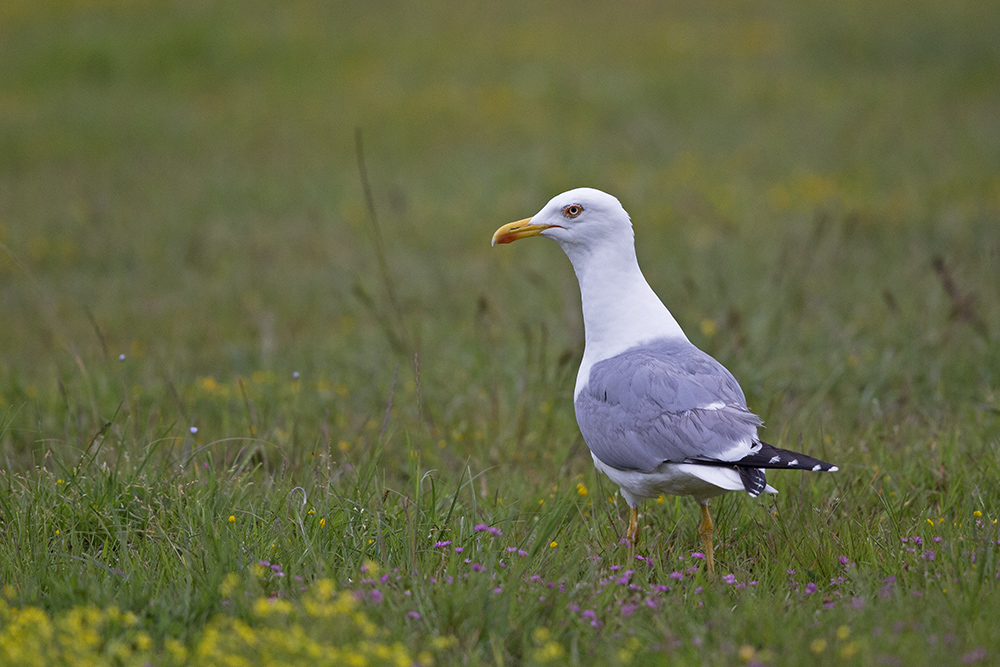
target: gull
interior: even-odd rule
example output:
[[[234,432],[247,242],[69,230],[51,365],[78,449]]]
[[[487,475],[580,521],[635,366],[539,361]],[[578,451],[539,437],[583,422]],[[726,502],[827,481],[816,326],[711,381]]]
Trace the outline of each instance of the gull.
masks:
[[[639,532],[638,508],[642,500],[664,494],[694,497],[702,509],[700,531],[709,572],[714,573],[713,524],[708,508],[709,499],[728,491],[746,491],[751,497],[778,492],[766,482],[765,468],[781,468],[835,472],[837,467],[806,455],[769,445],[757,436],[762,420],[749,410],[741,386],[724,366],[690,342],[681,327],[649,285],[638,266],[630,217],[616,197],[592,188],[576,188],[553,197],[536,215],[499,227],[491,238],[494,246],[533,236],[555,239],[571,262],[580,286],[586,345],[575,385],[574,404],[578,425],[597,469],[617,485],[631,512],[626,538],[633,552]]]

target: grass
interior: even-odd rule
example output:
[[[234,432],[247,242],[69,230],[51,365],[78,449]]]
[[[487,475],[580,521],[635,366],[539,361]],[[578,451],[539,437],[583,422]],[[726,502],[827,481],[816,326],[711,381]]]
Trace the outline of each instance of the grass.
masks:
[[[413,7],[296,3],[7,2],[0,11],[0,450],[0,653],[5,664],[432,664],[968,664],[996,661],[1000,533],[1000,347],[1000,168],[998,15],[977,3],[773,3],[753,8],[721,0],[710,3],[469,6],[436,2]],[[574,423],[571,394],[583,336],[575,277],[556,246],[538,240],[491,251],[487,240],[497,225],[532,214],[554,193],[582,184],[616,193],[633,216],[643,271],[694,340],[735,372],[770,440],[840,464],[837,475],[771,474],[779,496],[758,501],[733,493],[715,502],[719,579],[710,582],[696,554],[698,513],[688,498],[646,502],[637,560],[620,543],[628,509],[595,471]]]

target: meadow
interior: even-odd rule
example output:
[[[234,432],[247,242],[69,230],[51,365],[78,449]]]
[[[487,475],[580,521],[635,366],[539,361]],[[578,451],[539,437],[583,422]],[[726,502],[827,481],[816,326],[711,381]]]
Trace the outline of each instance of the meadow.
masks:
[[[996,664],[1000,656],[1000,43],[1000,10],[990,2],[774,2],[378,3],[8,0],[0,6],[0,662],[7,665],[932,665]],[[771,473],[777,497],[730,494],[715,500],[717,577],[709,578],[699,551],[697,506],[688,498],[647,501],[636,557],[621,543],[629,509],[594,468],[573,417],[572,390],[584,342],[575,275],[557,246],[540,238],[491,249],[497,226],[535,213],[553,194],[584,184],[614,193],[632,215],[643,272],[692,339],[734,372],[765,425],[764,439],[839,464],[838,474]]]

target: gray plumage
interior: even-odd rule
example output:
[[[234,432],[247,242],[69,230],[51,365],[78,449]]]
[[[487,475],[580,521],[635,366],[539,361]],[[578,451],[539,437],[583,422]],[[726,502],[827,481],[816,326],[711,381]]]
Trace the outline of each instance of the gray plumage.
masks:
[[[598,459],[613,468],[649,472],[664,462],[736,462],[760,446],[756,434],[762,420],[748,410],[742,389],[729,371],[713,358],[684,339],[666,339],[635,348],[595,364],[590,371],[589,380],[575,400],[577,421],[588,447]]]

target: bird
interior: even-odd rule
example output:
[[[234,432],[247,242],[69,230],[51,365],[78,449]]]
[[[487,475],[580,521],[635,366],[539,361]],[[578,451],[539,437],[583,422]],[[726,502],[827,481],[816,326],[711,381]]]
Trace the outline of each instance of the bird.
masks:
[[[616,197],[594,188],[576,188],[555,196],[534,216],[500,226],[491,238],[493,246],[539,235],[557,242],[571,262],[579,284],[586,342],[573,393],[577,423],[597,469],[617,485],[630,510],[626,539],[633,554],[639,534],[638,508],[643,500],[666,495],[691,496],[700,504],[702,519],[699,529],[709,575],[714,574],[713,524],[707,501],[727,491],[744,491],[753,497],[778,491],[767,483],[765,469],[778,468],[836,472],[838,467],[807,455],[769,445],[758,436],[764,422],[748,408],[744,392],[732,374],[718,361],[691,343],[679,324],[642,275],[637,259],[631,218]]]

